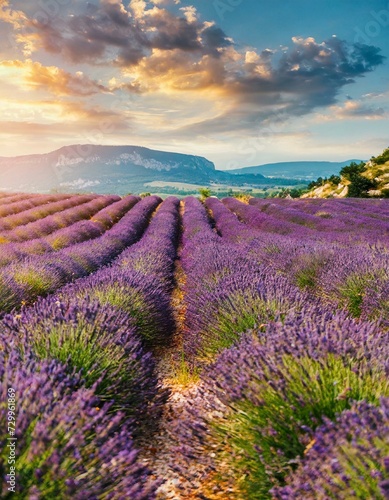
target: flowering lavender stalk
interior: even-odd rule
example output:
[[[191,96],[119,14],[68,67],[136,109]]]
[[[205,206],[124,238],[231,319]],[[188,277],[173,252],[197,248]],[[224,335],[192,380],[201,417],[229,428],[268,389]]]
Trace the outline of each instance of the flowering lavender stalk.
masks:
[[[23,347],[23,359],[17,350],[9,347],[9,340],[2,337],[0,341],[0,400],[6,402],[10,386],[14,390],[16,422],[15,477],[17,499],[37,498],[114,499],[130,498],[134,500],[152,500],[158,483],[149,480],[149,471],[137,461],[137,452],[134,448],[126,422],[122,414],[109,415],[109,405],[101,405],[94,393],[94,388],[86,389],[82,387],[82,381],[78,375],[69,375],[64,366],[56,361],[37,361],[27,346]],[[0,407],[0,467],[2,478],[7,480],[8,463],[7,430],[7,407],[3,403]],[[8,491],[7,482],[3,480],[0,485],[1,498],[13,498],[14,493]]]
[[[334,422],[326,420],[324,425],[318,428],[311,442],[306,449],[299,468],[296,472],[287,478],[287,486],[272,489],[273,498],[280,500],[295,500],[303,498],[307,500],[321,500],[334,499],[338,500],[367,499],[385,500],[389,498],[389,398],[382,398],[378,408],[366,402],[360,402],[354,405],[351,410],[344,411]]]

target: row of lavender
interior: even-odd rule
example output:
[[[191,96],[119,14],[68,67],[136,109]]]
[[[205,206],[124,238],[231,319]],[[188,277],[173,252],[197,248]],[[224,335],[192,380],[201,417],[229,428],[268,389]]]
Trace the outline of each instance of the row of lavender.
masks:
[[[157,197],[149,197],[140,201],[115,224],[100,236],[89,241],[84,241],[48,254],[29,256],[18,262],[9,264],[0,269],[0,311],[9,311],[24,304],[33,302],[37,297],[55,292],[58,288],[75,279],[88,275],[111,262],[115,258],[128,246],[136,242],[140,237],[147,226],[151,215],[161,200]]]
[[[232,199],[223,199],[223,204],[215,199],[209,199],[206,204],[211,213],[215,213],[216,227],[223,238],[231,242],[240,243],[241,254],[246,256],[254,263],[265,264],[284,276],[291,282],[331,307],[345,308],[354,316],[369,320],[380,320],[386,328],[389,324],[389,306],[385,298],[388,291],[388,243],[386,235],[389,223],[384,221],[386,205],[382,205],[382,214],[377,213],[370,229],[366,227],[365,221],[353,213],[351,205],[349,209],[350,227],[346,234],[336,228],[338,222],[331,223],[327,221],[328,229],[312,230],[300,224],[293,223],[280,216],[275,217]],[[270,204],[263,201],[265,208]],[[297,202],[293,202],[295,211]]]
[[[121,226],[121,232],[131,233],[128,216],[132,213],[132,222],[139,232],[151,215],[150,210],[157,210],[139,242],[125,248],[110,265],[59,290],[55,295],[40,300],[32,307],[22,309],[20,314],[5,315],[1,324],[0,350],[2,356],[1,391],[6,394],[6,382],[16,383],[16,400],[23,404],[23,416],[18,421],[19,460],[16,468],[18,493],[26,498],[53,498],[103,498],[145,500],[154,498],[160,481],[150,478],[150,472],[139,462],[136,443],[141,435],[156,428],[168,392],[161,389],[150,350],[167,343],[174,330],[174,323],[170,303],[179,224],[178,199],[170,198],[163,202],[155,196],[139,202],[127,215],[127,227]],[[30,386],[34,387],[33,392],[25,389]],[[7,416],[2,412],[0,421]],[[7,497],[4,489],[2,496]]]
[[[33,200],[28,200],[11,203],[1,207],[2,211],[0,226],[2,242],[7,242],[7,235],[10,234],[12,236],[11,230],[21,225],[24,225],[52,214],[58,213],[68,208],[73,207],[92,200],[98,198],[96,195],[73,195],[75,196],[57,195],[52,196],[46,195],[41,195],[41,197],[34,198]]]
[[[353,214],[353,202],[349,207],[354,246],[346,245],[347,237],[338,237],[342,222],[325,217],[326,227],[321,222],[313,228],[291,220],[291,209],[298,211],[298,204],[286,207],[281,203],[273,208],[275,215],[232,199],[220,200],[209,198],[205,203],[213,224],[197,199],[187,199],[185,204],[182,264],[187,274],[185,296],[187,310],[184,348],[186,359],[194,368],[202,370],[200,388],[187,403],[186,417],[175,424],[177,443],[174,467],[193,484],[199,484],[198,499],[218,493],[232,499],[337,499],[364,498],[387,499],[389,490],[389,351],[388,324],[384,319],[388,304],[382,294],[388,282],[386,238],[388,205],[377,205],[368,235],[362,233],[366,215]],[[375,296],[374,307],[370,309],[370,322],[365,299]],[[311,272],[312,260],[316,263],[315,273]],[[367,282],[364,274],[368,271],[371,278]]]
[[[72,196],[64,194],[42,195],[37,195],[15,194],[16,195],[5,196],[0,202],[0,216],[5,217],[15,215],[23,211],[27,211],[45,204],[53,203],[72,198]]]
[[[120,220],[140,199],[135,196],[128,196],[122,199],[115,196],[104,196],[75,207],[64,210],[55,216],[51,215],[19,227],[15,230],[11,231],[12,235],[7,239],[16,239],[19,241],[1,245],[0,267],[30,255],[56,251],[80,242],[98,237]]]

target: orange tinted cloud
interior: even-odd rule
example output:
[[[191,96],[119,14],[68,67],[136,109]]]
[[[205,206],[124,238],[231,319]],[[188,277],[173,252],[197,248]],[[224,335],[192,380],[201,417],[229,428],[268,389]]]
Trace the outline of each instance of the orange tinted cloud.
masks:
[[[22,61],[18,60],[4,61],[0,62],[0,66],[19,69],[21,80],[34,89],[44,90],[56,96],[87,96],[110,91],[106,87],[92,80],[81,72],[77,72],[72,74],[55,66],[45,66],[38,62],[34,62],[31,60]]]

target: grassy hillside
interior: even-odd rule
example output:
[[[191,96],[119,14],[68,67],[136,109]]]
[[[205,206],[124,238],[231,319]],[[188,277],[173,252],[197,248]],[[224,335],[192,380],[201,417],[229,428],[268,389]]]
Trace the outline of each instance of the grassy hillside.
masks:
[[[381,155],[372,158],[366,163],[358,163],[353,162],[340,170],[339,176],[332,176],[329,178],[320,178],[315,182],[310,185],[311,190],[303,195],[302,198],[355,197],[389,197],[389,148],[386,148]]]

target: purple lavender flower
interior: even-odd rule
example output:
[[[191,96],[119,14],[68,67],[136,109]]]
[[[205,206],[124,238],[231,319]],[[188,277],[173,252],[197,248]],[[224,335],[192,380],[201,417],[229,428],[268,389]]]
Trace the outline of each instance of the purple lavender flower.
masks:
[[[94,393],[94,388],[86,389],[82,387],[80,377],[74,374],[69,375],[64,366],[56,361],[37,361],[27,346],[23,347],[23,357],[2,338],[0,353],[0,401],[7,401],[10,387],[15,398],[16,432],[15,462],[16,478],[16,493],[19,498],[56,498],[94,499],[98,498],[148,500],[155,498],[155,493],[158,483],[149,479],[150,472],[136,460],[139,453],[135,450],[123,415],[119,413],[113,416],[108,413],[109,405],[101,405]],[[0,448],[5,451],[7,440],[7,405],[0,405]],[[0,469],[5,477],[9,469],[5,452],[0,457]],[[6,481],[2,481],[0,493],[2,498],[11,498],[12,493],[8,492]]]
[[[258,329],[244,336],[239,344],[222,352],[216,363],[206,368],[202,376],[203,386],[199,393],[187,404],[188,410],[186,420],[176,427],[184,457],[180,465],[184,474],[189,474],[184,458],[198,460],[209,473],[221,467],[226,467],[245,498],[261,499],[270,498],[269,490],[290,474],[313,439],[315,430],[326,418],[335,419],[337,414],[350,407],[353,400],[367,400],[377,405],[381,396],[388,397],[389,351],[387,333],[379,330],[376,325],[351,320],[343,313],[329,313],[312,306],[286,316],[282,321],[271,322],[266,329]]]
[[[112,411],[123,411],[137,422],[147,419],[158,420],[163,402],[166,398],[166,391],[161,390],[155,368],[155,362],[150,353],[146,353],[133,326],[134,321],[125,313],[115,308],[86,300],[80,302],[74,298],[61,302],[54,299],[44,299],[37,302],[33,307],[24,309],[18,316],[7,315],[0,324],[5,337],[17,345],[29,344],[38,357],[44,359],[56,359],[68,367],[71,373],[75,368],[82,376],[87,387],[95,387],[95,392],[102,404],[109,401]]]
[[[354,405],[351,410],[344,411],[334,422],[327,421],[317,429],[311,442],[306,449],[298,470],[287,478],[287,486],[276,488],[272,491],[273,497],[280,500],[290,500],[303,498],[309,500],[325,500],[329,498],[344,500],[354,498],[371,498],[384,500],[388,498],[389,470],[388,464],[389,458],[389,399],[383,398],[377,407],[362,401]]]

